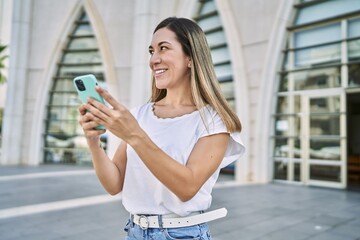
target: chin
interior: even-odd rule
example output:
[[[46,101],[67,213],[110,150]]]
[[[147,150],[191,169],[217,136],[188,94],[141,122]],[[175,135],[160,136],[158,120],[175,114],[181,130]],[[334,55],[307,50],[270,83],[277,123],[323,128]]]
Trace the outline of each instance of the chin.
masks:
[[[161,83],[157,81],[155,83],[156,88],[161,89],[166,89],[167,88],[167,84]]]

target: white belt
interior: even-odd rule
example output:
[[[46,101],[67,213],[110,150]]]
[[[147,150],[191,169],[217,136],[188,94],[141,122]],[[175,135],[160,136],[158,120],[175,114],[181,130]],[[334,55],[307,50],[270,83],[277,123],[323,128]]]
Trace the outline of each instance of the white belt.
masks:
[[[160,216],[156,215],[151,216],[131,214],[131,219],[135,224],[139,225],[142,229],[155,228],[160,228],[159,220],[161,217],[162,224],[162,228],[173,228],[186,227],[195,225],[215,220],[227,216],[227,208],[222,208],[208,212],[202,213],[195,215],[184,217],[168,217],[165,215]]]

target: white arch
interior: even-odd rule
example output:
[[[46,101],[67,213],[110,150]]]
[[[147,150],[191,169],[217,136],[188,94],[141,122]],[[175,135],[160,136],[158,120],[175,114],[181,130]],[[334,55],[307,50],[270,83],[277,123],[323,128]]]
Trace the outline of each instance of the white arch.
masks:
[[[191,19],[196,13],[198,11],[199,5],[200,4],[198,0],[182,0],[177,4],[179,4],[177,10],[177,16]]]
[[[274,94],[277,90],[276,88],[277,72],[281,65],[282,57],[281,51],[284,47],[286,38],[286,28],[291,17],[293,5],[295,0],[282,0],[277,11],[268,45],[264,63],[260,89],[256,128],[256,135],[255,133],[257,148],[262,150],[254,153],[255,157],[254,166],[254,180],[257,182],[267,182],[271,180],[272,161],[271,152],[271,147],[269,143],[271,132],[271,114],[273,110]]]
[[[36,99],[36,107],[33,117],[33,127],[31,131],[31,138],[28,156],[30,156],[28,164],[31,165],[37,165],[43,160],[43,138],[42,134],[45,127],[44,121],[47,112],[46,107],[49,101],[48,96],[53,82],[48,80],[54,76],[57,69],[57,63],[62,55],[62,50],[65,46],[68,40],[68,35],[71,31],[82,7],[84,7],[88,15],[98,41],[101,55],[105,68],[106,79],[110,86],[115,83],[115,74],[112,66],[114,66],[107,41],[106,35],[104,34],[103,27],[101,23],[101,19],[97,13],[91,0],[78,0],[74,5],[71,11],[63,18],[67,19],[59,35],[58,41],[55,45],[47,65],[44,69],[44,73],[41,82],[45,84],[40,85],[40,94]]]
[[[45,61],[49,64],[44,68],[44,73],[41,82],[44,83],[40,85],[39,95],[36,99],[36,106],[33,117],[33,125],[31,132],[30,137],[33,141],[30,141],[29,152],[28,156],[31,156],[28,163],[30,165],[38,165],[43,158],[43,138],[42,134],[45,126],[44,120],[47,112],[46,107],[49,101],[49,92],[51,88],[53,82],[48,80],[54,76],[57,69],[57,63],[61,56],[62,52],[61,50],[65,47],[67,40],[68,33],[70,32],[74,22],[77,17],[81,7],[82,7],[82,1],[78,0],[72,9],[67,16],[63,17],[67,19],[61,31],[60,30],[60,35],[53,51],[50,57],[49,61]]]
[[[232,64],[233,72],[234,86],[236,106],[236,110],[244,127],[242,132],[242,136],[245,146],[249,146],[249,131],[245,126],[250,126],[250,122],[248,88],[248,83],[246,75],[246,67],[243,55],[241,40],[237,31],[236,24],[233,15],[234,13],[231,8],[228,0],[216,0],[218,11],[222,21],[224,30],[226,37]],[[239,182],[244,183],[249,181],[250,165],[249,161],[250,161],[247,151],[241,160],[237,161],[236,166],[235,179]]]

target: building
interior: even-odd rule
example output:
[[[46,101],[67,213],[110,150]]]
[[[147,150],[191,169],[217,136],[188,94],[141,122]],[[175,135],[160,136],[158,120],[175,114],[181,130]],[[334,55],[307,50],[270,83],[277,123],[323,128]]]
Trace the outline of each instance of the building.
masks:
[[[147,48],[154,28],[159,21],[169,16],[193,18],[206,32],[212,51],[216,72],[225,95],[240,117],[244,128],[242,136],[247,148],[247,153],[235,166],[235,180],[242,183],[262,183],[273,181],[338,188],[347,188],[360,186],[360,129],[358,124],[360,116],[360,1],[356,0],[137,0],[70,0],[56,1],[34,0],[0,0],[2,16],[0,30],[10,46],[7,91],[2,130],[1,165],[17,164],[34,165],[45,163],[69,162],[79,164],[90,161],[77,121],[78,98],[72,84],[72,78],[83,73],[93,72],[105,87],[126,106],[131,107],[147,101],[150,95],[150,77]],[[113,136],[107,135],[102,138],[109,154],[113,154],[118,142]]]

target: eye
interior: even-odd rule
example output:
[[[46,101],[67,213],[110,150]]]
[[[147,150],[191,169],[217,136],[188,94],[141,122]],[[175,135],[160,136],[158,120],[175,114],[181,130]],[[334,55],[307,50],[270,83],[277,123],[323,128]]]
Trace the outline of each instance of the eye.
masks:
[[[161,46],[160,49],[160,50],[164,50],[169,49],[165,46]]]
[[[152,55],[153,55],[154,51],[153,49],[149,49],[149,54]]]

